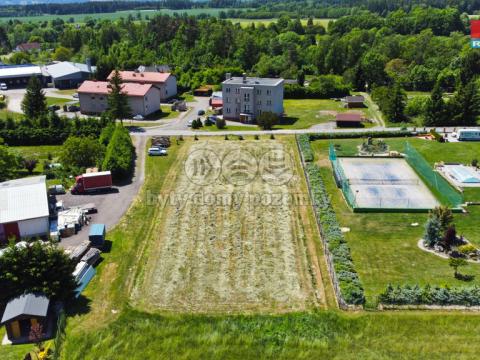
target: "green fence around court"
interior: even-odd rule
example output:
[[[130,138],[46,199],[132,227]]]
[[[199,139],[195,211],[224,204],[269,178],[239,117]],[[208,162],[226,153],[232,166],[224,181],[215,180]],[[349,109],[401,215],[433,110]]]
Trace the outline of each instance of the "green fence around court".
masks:
[[[405,143],[405,150],[406,160],[409,164],[417,173],[427,185],[444,204],[454,208],[459,208],[464,202],[462,194],[457,191],[439,174],[433,170],[431,166],[416,149],[407,142]]]
[[[333,145],[334,144],[330,144],[329,149],[329,158],[331,162],[333,170],[336,183],[338,187],[342,189],[344,195],[347,202],[349,206],[353,209],[357,208],[356,198],[351,188],[348,180],[341,165],[338,161],[335,149]]]

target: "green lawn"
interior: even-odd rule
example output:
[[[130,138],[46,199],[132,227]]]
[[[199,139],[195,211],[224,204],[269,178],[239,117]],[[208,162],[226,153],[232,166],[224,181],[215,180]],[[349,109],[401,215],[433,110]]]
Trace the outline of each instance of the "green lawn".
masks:
[[[370,304],[374,302],[378,294],[390,283],[430,284],[441,285],[445,284],[459,286],[466,284],[454,278],[453,273],[446,260],[419,250],[417,244],[423,233],[423,227],[428,214],[377,214],[353,213],[346,204],[339,189],[335,185],[330,165],[328,161],[328,141],[315,141],[313,145],[322,170],[327,187],[332,196],[332,202],[341,226],[348,227],[352,230],[346,235],[356,267],[366,291],[366,295]],[[467,158],[469,162],[473,156],[480,155],[480,144],[450,143],[444,144],[416,139],[410,139],[411,144],[432,164],[437,161],[458,161]],[[480,218],[480,207],[468,207],[469,214],[455,214],[456,230],[480,247],[480,234],[477,229]],[[355,148],[363,140],[332,140],[336,144],[340,144],[344,154],[353,153]],[[471,264],[462,271],[476,276],[473,283],[480,284],[480,265]],[[387,139],[386,142],[390,144],[392,150],[403,150],[405,139]],[[480,192],[476,190],[467,196],[479,196]],[[412,227],[411,223],[420,223],[419,227]]]
[[[57,105],[61,107],[62,106],[66,103],[74,101],[71,99],[62,98],[52,97],[46,97],[47,105],[48,106]]]
[[[13,119],[14,120],[20,120],[23,116],[23,114],[15,112],[9,111],[8,109],[4,108],[5,109],[0,109],[0,119],[5,120],[9,117]]]
[[[62,95],[73,95],[77,93],[77,89],[58,89],[54,92]]]
[[[9,147],[25,158],[34,158],[38,160],[38,162],[34,170],[33,175],[40,175],[43,171],[43,162],[48,159],[50,154],[53,162],[58,161],[62,147],[58,145],[45,145],[41,146],[15,146]],[[19,176],[27,176],[27,172],[28,171],[24,170],[19,171]]]
[[[333,114],[319,114],[320,111],[343,112],[349,111],[349,109],[344,108],[342,102],[338,101],[323,99],[288,99],[284,101],[284,111],[286,115],[286,119],[282,120],[282,123],[276,126],[275,129],[305,129],[317,124],[325,123],[334,120],[335,118]],[[356,111],[361,111],[367,115],[367,109],[353,109]]]
[[[28,352],[34,350],[34,344],[27,344],[25,345],[17,345],[13,346],[7,345],[0,345],[0,359],[5,360],[16,360],[23,359]],[[2,325],[0,328],[0,341],[2,340],[5,334],[5,329]]]

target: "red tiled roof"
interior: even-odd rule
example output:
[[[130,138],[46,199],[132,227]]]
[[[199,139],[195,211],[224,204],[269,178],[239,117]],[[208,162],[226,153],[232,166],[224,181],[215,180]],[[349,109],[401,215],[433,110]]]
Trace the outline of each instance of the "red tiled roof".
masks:
[[[126,82],[150,83],[163,83],[167,81],[171,74],[170,73],[152,72],[146,72],[124,71],[119,71],[120,75],[123,81]],[[113,77],[114,71],[112,71],[107,79],[111,79]]]
[[[109,82],[93,81],[84,81],[77,91],[80,93],[84,93],[103,94],[107,95],[110,91],[109,87],[108,89]],[[122,86],[122,92],[130,96],[145,96],[150,89],[153,88],[151,84],[124,83]]]
[[[40,43],[36,42],[32,42],[30,43],[24,43],[17,45],[17,49],[18,48],[21,50],[26,51],[34,49],[40,49]]]
[[[358,122],[362,121],[363,118],[361,114],[357,113],[338,113],[336,116],[336,121],[349,122]]]

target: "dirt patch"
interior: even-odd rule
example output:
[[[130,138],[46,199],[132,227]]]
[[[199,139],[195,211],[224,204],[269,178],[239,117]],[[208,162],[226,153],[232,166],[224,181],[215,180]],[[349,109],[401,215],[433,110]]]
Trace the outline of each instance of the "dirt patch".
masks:
[[[193,169],[196,165],[187,157],[177,163],[174,191],[161,195],[160,230],[145,267],[144,276],[133,293],[135,304],[151,309],[196,312],[295,311],[318,305],[314,278],[316,270],[311,268],[307,248],[311,232],[305,229],[305,203],[297,204],[294,195],[301,195],[300,177],[295,157],[290,157],[289,164],[282,174],[287,182],[277,181],[270,176],[265,176],[262,157],[271,151],[292,154],[293,150],[288,144],[281,141],[236,141],[211,140],[194,143],[190,149],[190,155],[202,150],[212,155],[208,166],[221,167],[221,171],[210,171],[214,176],[205,186],[192,177],[195,171],[205,170],[203,165]]]

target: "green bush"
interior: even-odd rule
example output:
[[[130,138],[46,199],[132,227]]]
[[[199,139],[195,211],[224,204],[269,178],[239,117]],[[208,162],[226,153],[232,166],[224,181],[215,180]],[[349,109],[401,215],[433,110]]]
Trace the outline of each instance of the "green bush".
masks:
[[[134,167],[135,151],[132,141],[127,129],[120,125],[117,125],[112,135],[112,137],[108,145],[102,167],[103,170],[110,170],[115,181],[126,179],[132,175]]]
[[[462,254],[466,255],[474,253],[478,250],[473,244],[466,244],[458,247],[457,250]]]
[[[314,159],[314,154],[310,144],[310,140],[308,135],[307,134],[303,134],[301,135],[297,135],[297,141],[299,145],[300,149],[301,152],[306,163],[307,162],[312,162]]]
[[[330,202],[329,195],[326,189],[318,165],[309,162],[306,166],[306,171],[308,175],[315,210],[320,223],[322,236],[333,261],[334,272],[339,284],[342,297],[347,304],[358,305],[363,305],[365,301],[364,291],[351,257],[350,250],[344,237],[341,231],[334,211]]]
[[[388,285],[384,292],[379,297],[380,304],[399,305],[437,305],[446,306],[450,305],[471,306],[480,306],[480,287],[476,286],[466,287],[456,287],[452,288],[427,285],[423,287],[416,285],[402,285],[396,286]]]

